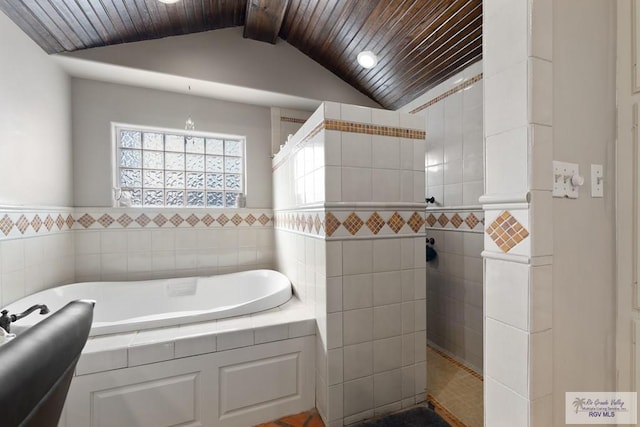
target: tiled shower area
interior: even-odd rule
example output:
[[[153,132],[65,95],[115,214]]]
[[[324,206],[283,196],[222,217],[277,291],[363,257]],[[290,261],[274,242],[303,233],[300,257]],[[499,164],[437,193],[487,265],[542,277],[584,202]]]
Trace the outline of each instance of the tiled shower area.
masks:
[[[424,226],[424,119],[414,115],[327,102],[316,111],[274,159],[274,208],[277,267],[291,279],[297,295],[316,314],[316,406],[326,425],[333,427],[348,425],[379,415],[397,411],[425,401],[426,395],[426,306]]]
[[[451,424],[457,426],[483,426],[482,374],[483,370],[483,263],[481,255],[483,248],[484,215],[479,200],[484,191],[483,130],[483,97],[482,64],[477,62],[402,109],[424,118],[426,130],[426,153],[425,160],[427,205],[426,212],[426,238],[429,246],[435,250],[437,257],[427,263],[427,400]]]

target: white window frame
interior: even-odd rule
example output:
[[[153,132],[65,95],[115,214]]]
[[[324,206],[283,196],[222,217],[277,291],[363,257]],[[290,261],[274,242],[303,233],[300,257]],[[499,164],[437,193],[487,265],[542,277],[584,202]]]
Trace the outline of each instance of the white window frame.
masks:
[[[185,188],[175,190],[184,190],[184,204],[180,206],[166,204],[166,198],[163,205],[132,205],[132,207],[139,208],[168,209],[196,209],[200,208],[221,209],[235,209],[240,207],[236,201],[235,206],[227,206],[227,194],[233,194],[246,197],[247,180],[246,155],[246,137],[241,135],[226,134],[209,132],[189,131],[176,129],[111,122],[112,141],[111,154],[111,165],[113,189],[114,193],[113,203],[114,207],[126,205],[126,203],[122,203],[122,195],[133,189],[120,186],[120,130],[126,130],[153,133],[160,133],[164,135],[172,135],[210,139],[234,140],[239,141],[241,145],[242,182],[239,190],[234,191],[223,189],[214,191],[223,193],[224,206],[207,206],[207,194],[208,190],[206,184],[206,158],[205,162],[205,187],[201,190],[204,194],[204,206],[187,205],[186,191],[199,191],[186,188],[186,175],[187,171],[185,165]],[[174,189],[166,186],[166,181],[165,186],[156,189],[165,191]],[[144,192],[141,198],[144,202]],[[161,170],[166,173],[164,166]],[[144,151],[143,146],[139,150]],[[144,186],[139,189],[145,190]],[[162,152],[166,154],[164,148]],[[141,167],[141,172],[145,169]]]

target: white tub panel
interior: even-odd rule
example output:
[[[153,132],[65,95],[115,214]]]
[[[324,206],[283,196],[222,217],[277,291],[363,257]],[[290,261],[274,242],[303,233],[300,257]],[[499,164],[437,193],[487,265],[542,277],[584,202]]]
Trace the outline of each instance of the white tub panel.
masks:
[[[75,376],[72,381],[60,427],[106,427],[119,426],[156,427],[173,425],[188,426],[226,427],[249,426],[313,408],[315,403],[315,336],[307,336],[237,349],[85,375]]]
[[[198,375],[191,373],[170,378],[164,378],[140,384],[135,384],[97,392],[93,394],[91,403],[92,425],[98,427],[147,426],[167,427],[189,423],[193,425],[202,424],[196,406],[197,381]]]
[[[220,417],[224,419],[234,415],[235,412],[244,410],[266,402],[273,402],[297,396],[299,392],[298,380],[300,379],[299,364],[300,353],[294,353],[222,367],[220,373],[219,391],[221,398]]]

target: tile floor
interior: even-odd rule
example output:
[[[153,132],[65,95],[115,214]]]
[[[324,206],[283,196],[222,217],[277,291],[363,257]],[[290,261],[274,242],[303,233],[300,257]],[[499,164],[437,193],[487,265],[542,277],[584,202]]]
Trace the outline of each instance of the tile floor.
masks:
[[[483,427],[483,376],[466,367],[443,353],[427,345],[427,400],[434,407],[435,411],[454,427]]]
[[[261,424],[256,427],[326,427],[316,410],[310,410],[310,411],[288,416],[275,421]]]

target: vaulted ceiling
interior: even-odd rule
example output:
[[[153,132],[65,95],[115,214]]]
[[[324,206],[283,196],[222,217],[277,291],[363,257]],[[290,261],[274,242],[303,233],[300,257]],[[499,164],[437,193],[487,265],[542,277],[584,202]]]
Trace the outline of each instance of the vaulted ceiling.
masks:
[[[0,8],[47,53],[57,53],[244,25],[244,37],[272,43],[281,38],[386,108],[395,109],[400,107],[482,57],[482,0],[182,0],[173,4],[165,4],[155,0],[0,0]],[[370,69],[361,68],[354,59],[363,50],[373,50],[379,57],[379,65]]]

